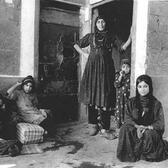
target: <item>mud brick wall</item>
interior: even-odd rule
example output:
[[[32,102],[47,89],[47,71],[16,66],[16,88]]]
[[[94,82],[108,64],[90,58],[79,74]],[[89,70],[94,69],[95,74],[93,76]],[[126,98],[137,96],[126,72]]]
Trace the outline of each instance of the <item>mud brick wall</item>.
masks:
[[[0,75],[18,75],[19,73],[19,68],[20,48],[20,5],[19,1],[15,1],[16,3],[11,4],[7,3],[4,1],[0,1]]]
[[[147,75],[148,73],[152,77],[154,85],[154,94],[162,103],[164,108],[165,120],[165,124],[166,128],[164,136],[168,136],[168,9],[168,0],[158,0],[156,1],[150,1],[149,3],[149,7],[148,28],[148,35],[147,40],[148,38],[147,45]]]

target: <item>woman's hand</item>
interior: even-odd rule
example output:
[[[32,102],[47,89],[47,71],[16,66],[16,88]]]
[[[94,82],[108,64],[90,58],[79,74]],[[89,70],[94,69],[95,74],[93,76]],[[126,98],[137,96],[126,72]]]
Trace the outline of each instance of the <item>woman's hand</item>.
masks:
[[[9,99],[12,99],[12,95],[15,89],[17,89],[17,87],[21,86],[22,82],[19,81],[16,83],[6,91],[8,92],[6,93]]]
[[[121,44],[121,49],[119,50],[124,51],[127,49],[127,48],[125,44],[123,44],[122,46]]]
[[[130,34],[127,40],[124,44],[121,45],[121,49],[119,50],[124,51],[125,51],[130,44],[132,40],[131,35],[132,34]]]
[[[75,44],[74,47],[79,54],[81,54],[84,58],[88,58],[89,54],[83,51],[82,48],[79,47],[79,45]]]
[[[16,85],[19,86],[23,83],[21,81],[17,81]]]
[[[137,135],[139,139],[143,136],[142,130],[144,130],[140,128],[142,127],[138,127],[137,130]]]
[[[45,109],[40,109],[41,114],[46,118],[47,118],[47,114]]]
[[[83,51],[82,56],[85,56],[83,57],[88,58],[89,54],[84,52]]]
[[[146,126],[140,125],[135,125],[135,126],[137,129],[137,135],[139,139],[142,138],[143,134],[147,128]]]

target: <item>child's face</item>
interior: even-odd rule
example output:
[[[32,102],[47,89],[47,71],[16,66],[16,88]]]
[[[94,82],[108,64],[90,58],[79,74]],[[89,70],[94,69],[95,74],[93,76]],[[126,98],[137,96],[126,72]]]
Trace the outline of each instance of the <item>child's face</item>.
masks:
[[[138,93],[142,96],[144,96],[148,94],[149,92],[149,85],[143,81],[139,83],[137,87],[138,91]]]
[[[103,31],[105,28],[106,23],[105,22],[103,19],[98,19],[96,23],[97,28],[99,31]]]
[[[27,83],[23,85],[23,89],[26,94],[27,92],[27,94],[31,92],[33,87],[32,83]]]
[[[123,64],[121,68],[121,70],[125,72],[125,74],[128,74],[130,71],[130,66],[127,64]]]

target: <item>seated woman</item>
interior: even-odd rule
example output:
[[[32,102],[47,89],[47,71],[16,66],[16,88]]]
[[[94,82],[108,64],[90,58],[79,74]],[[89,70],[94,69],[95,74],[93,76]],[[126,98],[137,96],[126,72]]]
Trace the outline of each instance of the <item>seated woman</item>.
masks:
[[[13,110],[16,110],[14,109],[13,108],[13,104],[5,97],[1,94],[0,95],[0,156],[2,155],[6,155],[15,156],[19,154],[20,154],[21,149],[22,145],[16,138],[16,123],[13,119]]]
[[[16,137],[16,123],[13,121],[12,116],[12,110],[11,106],[12,108],[10,101],[8,101],[5,97],[0,94],[0,138],[8,140],[9,139],[15,139]]]
[[[167,158],[167,142],[162,139],[162,136],[164,132],[164,115],[162,105],[153,95],[152,81],[150,77],[146,75],[142,75],[137,78],[136,85],[136,96],[130,99],[129,103],[128,101],[125,117],[125,124],[121,127],[119,135],[119,140],[117,150],[117,156],[120,161],[127,161],[132,162],[137,161],[141,159],[149,161],[159,161],[163,160]]]
[[[8,90],[7,92],[8,98],[15,101],[17,105],[18,109],[18,114],[17,116],[18,122],[25,122],[35,124],[42,126],[45,130],[47,130],[49,134],[52,134],[54,132],[53,127],[53,122],[49,116],[47,112],[48,112],[48,110],[40,109],[38,109],[38,101],[37,96],[35,92],[35,82],[32,76],[27,76],[21,81],[23,82],[18,82],[9,89]],[[17,89],[20,85],[21,87],[21,89]]]

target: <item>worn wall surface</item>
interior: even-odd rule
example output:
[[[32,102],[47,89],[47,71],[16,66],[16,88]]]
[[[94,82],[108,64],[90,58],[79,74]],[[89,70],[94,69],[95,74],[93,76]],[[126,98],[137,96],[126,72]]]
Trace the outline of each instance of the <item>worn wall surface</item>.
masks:
[[[54,23],[58,24],[71,26],[78,27],[79,27],[79,14],[76,12],[67,11],[56,9],[43,9],[42,11],[41,9],[40,17],[40,21],[43,22],[50,23]]]
[[[168,98],[168,9],[168,0],[159,0],[155,1],[150,1],[149,4],[148,31],[147,52],[147,75],[148,73],[152,77],[154,85],[154,95],[162,102],[164,109],[165,119],[165,123],[166,127],[165,136],[168,136],[168,102],[167,104]]]
[[[58,0],[61,2],[74,3],[72,4],[84,5],[87,3],[85,1],[87,0]]]
[[[0,81],[1,79],[0,86],[0,92],[4,92],[12,85],[17,81],[28,75],[32,75],[35,77],[37,76],[35,72],[37,65],[38,64],[34,65],[38,57],[38,46],[37,48],[38,40],[38,25],[39,21],[38,17],[39,5],[39,0],[31,0],[27,1],[23,0],[11,0],[13,1],[5,0],[0,0]]]
[[[14,4],[16,3],[10,4],[12,3],[7,3],[4,1],[0,1],[0,75],[18,75],[19,73],[19,68],[20,48],[20,4],[18,3]]]

